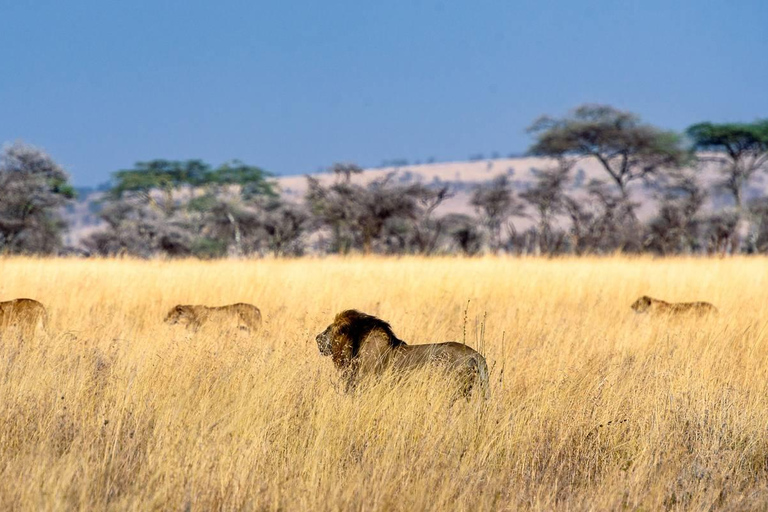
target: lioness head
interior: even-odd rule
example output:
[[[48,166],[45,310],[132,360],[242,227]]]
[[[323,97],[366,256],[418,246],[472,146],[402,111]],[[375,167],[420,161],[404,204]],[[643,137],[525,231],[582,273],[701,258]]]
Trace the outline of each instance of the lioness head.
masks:
[[[647,296],[643,296],[636,300],[630,307],[637,313],[643,313],[647,311],[650,307],[652,303],[652,299]]]
[[[171,325],[182,324],[186,324],[190,323],[194,319],[194,315],[189,306],[177,305],[171,309],[167,315],[164,320],[165,323]]]

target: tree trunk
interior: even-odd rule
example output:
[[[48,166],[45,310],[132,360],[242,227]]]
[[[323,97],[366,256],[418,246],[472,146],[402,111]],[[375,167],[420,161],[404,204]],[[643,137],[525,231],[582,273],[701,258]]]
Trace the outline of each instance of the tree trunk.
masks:
[[[741,179],[735,176],[732,180],[732,193],[734,197],[735,205],[739,216],[741,216],[743,209],[743,195],[742,188],[743,184]]]
[[[173,188],[166,188],[164,192],[165,192],[165,205],[164,212],[166,217],[170,217],[173,212]]]
[[[241,233],[239,228],[239,224],[236,221],[233,215],[229,211],[226,216],[232,225],[234,230],[235,243],[236,253],[238,257],[243,255],[241,239]]]
[[[743,174],[740,173],[738,169],[734,169],[731,179],[731,190],[733,194],[735,203],[737,217],[737,221],[731,241],[731,255],[740,252],[742,240],[746,238],[750,231],[750,221],[748,212],[745,212],[743,202],[743,188],[745,180]]]
[[[632,221],[636,224],[638,223],[638,219],[635,212],[634,205],[632,204],[629,192],[627,189],[627,183],[621,183],[619,188],[626,212],[629,216]]]

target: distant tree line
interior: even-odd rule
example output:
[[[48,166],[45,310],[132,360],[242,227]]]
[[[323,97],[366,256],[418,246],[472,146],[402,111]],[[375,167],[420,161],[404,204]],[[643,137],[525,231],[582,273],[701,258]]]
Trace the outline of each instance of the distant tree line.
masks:
[[[636,115],[603,105],[583,105],[561,118],[543,116],[528,129],[534,140],[528,154],[550,158],[551,168],[534,170],[535,183],[518,193],[506,173],[472,188],[469,201],[476,214],[437,214],[438,207],[454,195],[448,184],[403,182],[392,174],[363,185],[353,178],[363,170],[352,163],[338,163],[330,168],[331,181],[308,176],[308,191],[300,205],[282,198],[266,171],[236,160],[214,167],[200,160],[139,162],[131,169],[117,171],[100,200],[97,211],[105,226],[84,238],[82,250],[90,254],[213,258],[256,255],[295,256],[310,253],[444,254],[449,253],[588,254],[653,252],[661,255],[719,253],[768,253],[768,197],[747,198],[745,192],[761,172],[768,171],[768,120],[745,123],[698,123],[679,135],[642,122]],[[54,254],[63,251],[62,235],[67,229],[61,212],[76,196],[65,171],[43,151],[20,142],[5,147],[0,158],[0,254]],[[658,207],[649,220],[643,223],[636,214],[641,205],[633,195],[634,182],[650,189]],[[586,182],[582,170],[573,174],[581,159],[595,158],[603,172],[603,178]],[[710,194],[724,192],[732,198],[732,205],[705,214],[701,209]],[[706,166],[715,166],[721,178],[712,186],[704,186],[701,173]]]

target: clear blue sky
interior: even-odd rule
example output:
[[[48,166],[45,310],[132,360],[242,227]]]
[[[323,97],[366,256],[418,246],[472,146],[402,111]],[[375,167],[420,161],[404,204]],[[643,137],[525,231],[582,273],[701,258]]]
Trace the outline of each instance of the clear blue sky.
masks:
[[[307,173],[337,161],[355,161],[367,167],[391,158],[454,160],[477,154],[524,152],[530,141],[524,130],[540,113],[561,114],[583,102],[605,102],[635,112],[651,123],[678,130],[700,120],[751,120],[768,116],[768,0],[614,1],[360,1],[71,1],[3,2],[0,7],[0,143],[19,139],[43,147],[70,171],[76,184],[91,185],[105,181],[112,172],[140,160],[201,158],[215,165],[235,157],[277,173]]]

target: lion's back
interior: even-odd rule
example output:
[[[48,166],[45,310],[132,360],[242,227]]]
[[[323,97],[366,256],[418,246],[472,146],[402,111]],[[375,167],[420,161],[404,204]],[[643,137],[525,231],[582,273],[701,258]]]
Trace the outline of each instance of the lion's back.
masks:
[[[255,328],[260,327],[262,320],[262,316],[259,308],[251,304],[245,303],[237,303],[226,307],[230,308],[238,314],[240,318],[248,327]]]
[[[43,304],[35,300],[26,298],[20,298],[8,301],[0,302],[0,324],[4,329],[11,326],[36,327],[39,323],[45,328],[47,321],[47,311]]]
[[[408,345],[413,349],[419,348],[433,357],[448,356],[456,359],[473,358],[480,354],[474,349],[463,343],[450,341],[448,342],[444,342],[431,344],[417,345]]]
[[[201,309],[196,312],[197,320],[200,324],[213,322],[218,323],[251,329],[259,327],[261,323],[261,314],[258,308],[245,302],[217,307],[206,307]]]
[[[693,314],[698,315],[717,314],[718,312],[717,308],[709,302],[699,301],[695,302],[669,303],[659,301],[652,304],[652,308],[655,312],[659,313],[677,315],[688,315]]]
[[[474,349],[463,343],[453,342],[442,342],[444,343],[413,345],[405,345],[392,349],[397,352],[394,361],[395,367],[401,369],[411,369],[423,366],[436,364],[457,373],[462,381],[463,394],[467,394],[478,382],[483,392],[484,396],[489,397],[490,393],[488,367],[484,356]]]
[[[710,303],[701,301],[697,302],[683,303],[672,304],[672,310],[677,313],[689,313],[704,314],[717,313],[718,311],[716,307]]]

